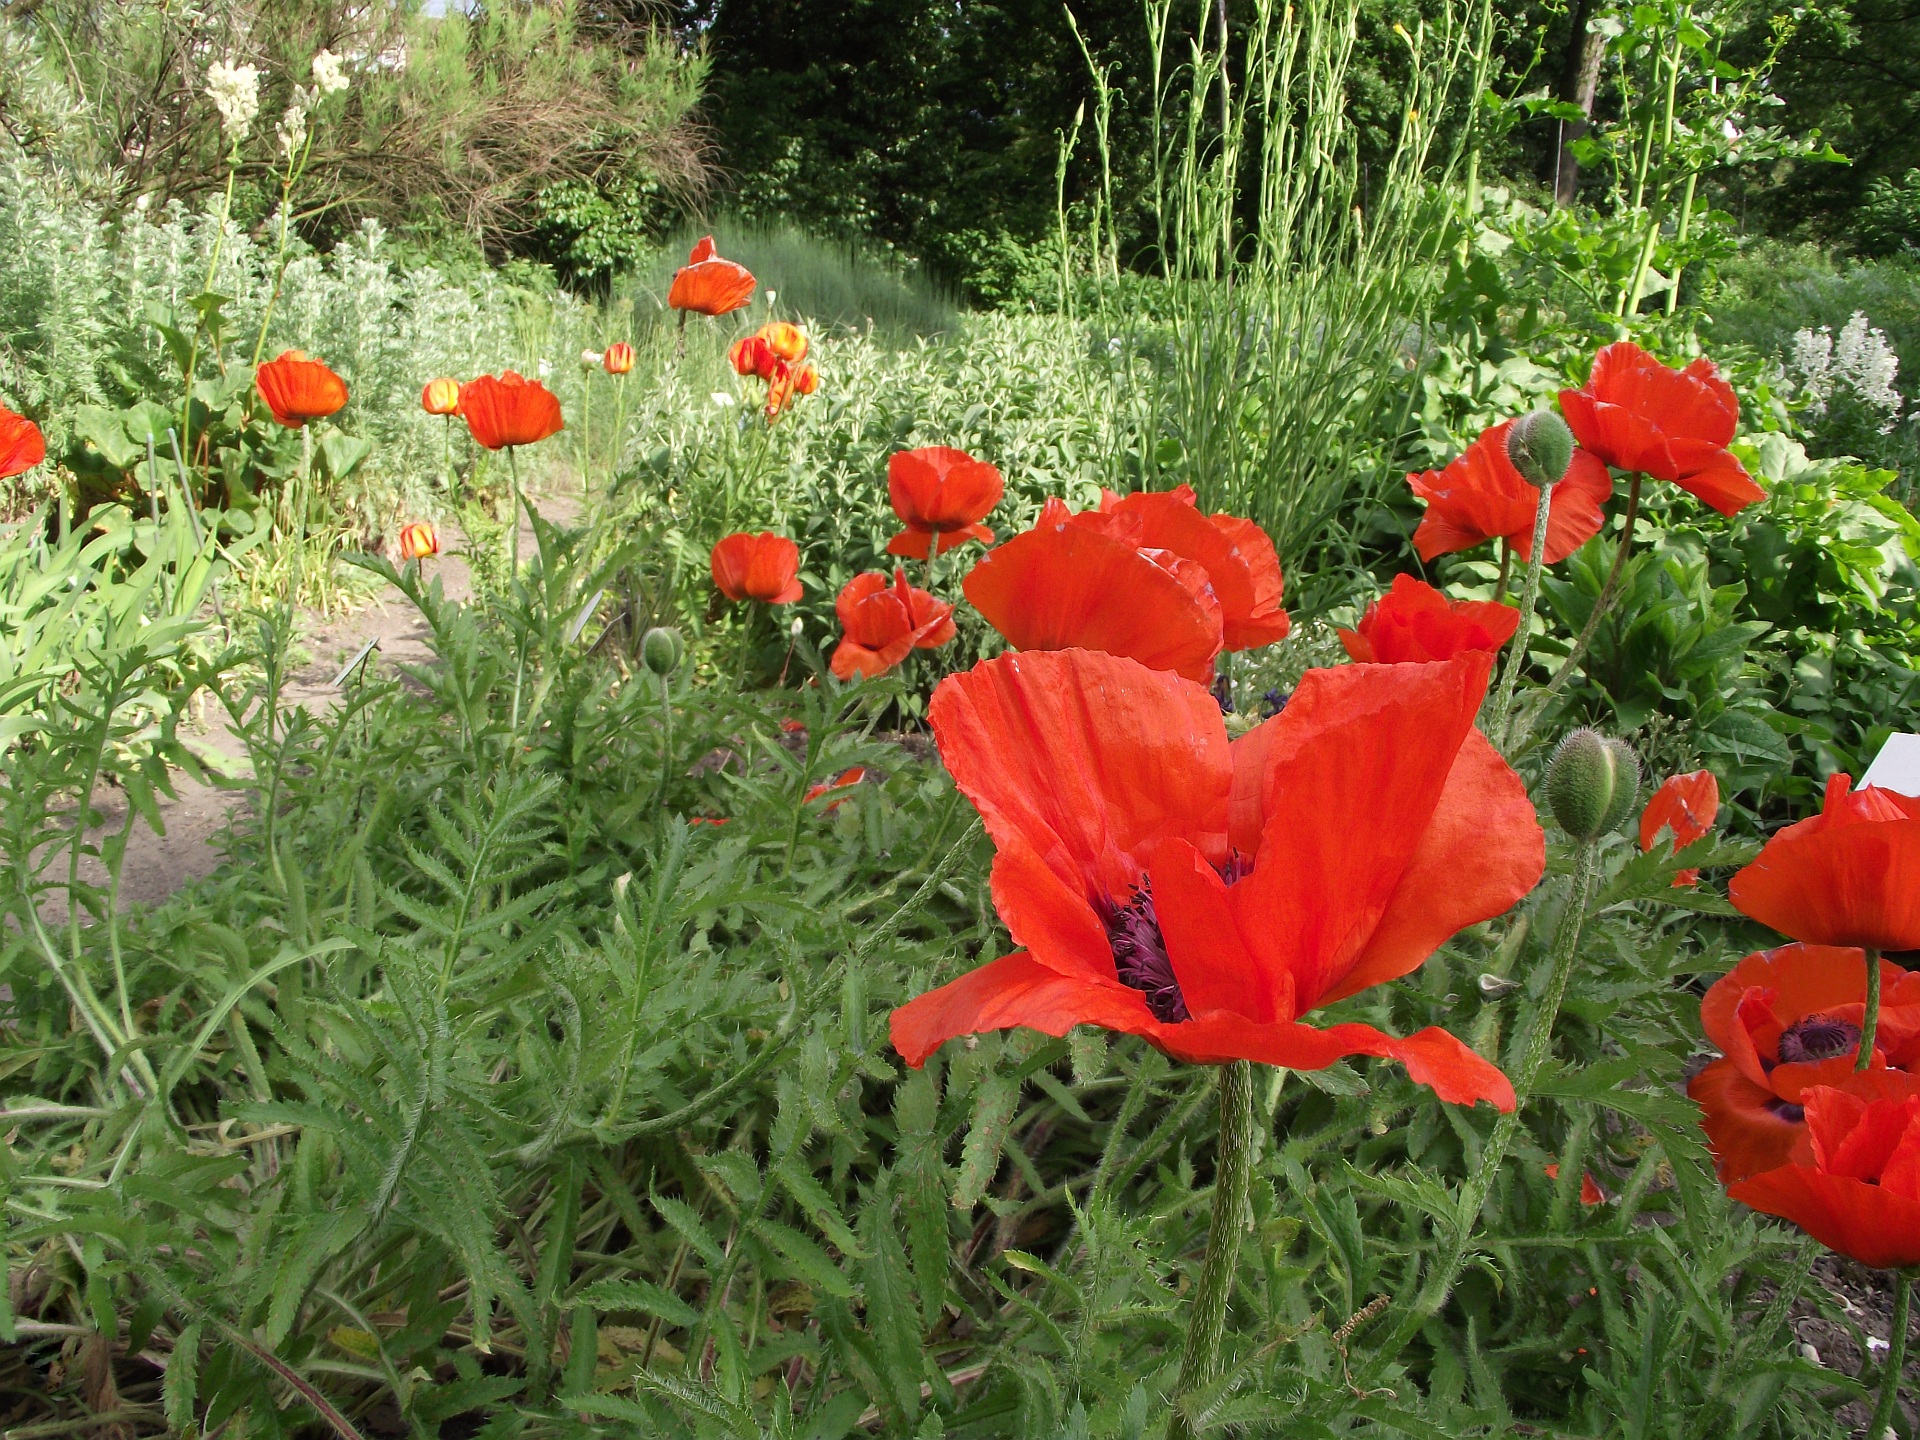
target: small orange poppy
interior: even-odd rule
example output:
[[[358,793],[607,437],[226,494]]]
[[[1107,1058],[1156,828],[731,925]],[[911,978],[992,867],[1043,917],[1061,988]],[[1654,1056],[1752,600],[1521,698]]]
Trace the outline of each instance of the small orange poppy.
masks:
[[[811,802],[832,791],[853,787],[864,781],[866,771],[864,766],[853,766],[831,781],[822,781],[810,787],[803,798],[803,804]],[[823,807],[823,813],[832,813],[849,797],[839,796]]]
[[[909,585],[903,569],[896,569],[892,582],[882,571],[865,572],[849,582],[836,598],[836,612],[845,633],[830,662],[830,670],[840,680],[877,676],[900,664],[914,648],[936,649],[954,638],[953,606],[938,600],[928,592]]]
[[[460,388],[460,413],[467,422],[474,440],[489,451],[537,443],[565,428],[558,398],[538,380],[528,380],[510,369],[497,376],[481,375]]]
[[[999,469],[953,447],[935,446],[894,453],[888,464],[888,488],[892,508],[906,528],[889,541],[887,553],[905,558],[927,559],[933,546],[942,554],[974,538],[991,545],[994,531],[980,522],[1002,499],[1005,485]]]
[[[755,290],[756,280],[744,267],[717,257],[712,236],[701,238],[692,250],[688,263],[674,274],[667,303],[674,309],[713,316],[725,315],[748,304]]]
[[[440,549],[435,528],[428,522],[414,522],[401,527],[398,538],[398,550],[403,561],[412,561],[439,554]]]
[[[635,362],[635,353],[633,347],[625,342],[614,342],[606,348],[602,361],[604,371],[610,375],[624,375],[631,371]]]
[[[298,428],[312,420],[324,418],[338,412],[348,401],[348,388],[343,379],[322,361],[312,359],[300,350],[287,350],[274,360],[260,364],[256,369],[256,388],[277,422],[289,428]]]
[[[454,378],[442,376],[429,381],[423,388],[421,396],[422,408],[429,414],[440,416],[450,416],[459,412],[461,386]]]
[[[1706,835],[1713,828],[1719,803],[1718,783],[1711,771],[1701,770],[1671,777],[1659,788],[1644,810],[1639,827],[1640,849],[1651,852],[1663,829],[1671,832],[1676,852]],[[1698,868],[1679,871],[1672,883],[1675,889],[1695,885],[1699,876]]]
[[[729,363],[736,373],[744,377],[753,376],[765,380],[771,379],[779,362],[771,347],[760,335],[740,337],[729,349]]]
[[[799,326],[792,323],[775,321],[762,326],[756,336],[765,342],[777,357],[791,365],[796,365],[807,358],[810,347],[810,341],[805,331]]]
[[[756,533],[740,532],[730,534],[714,545],[710,555],[710,573],[716,587],[730,600],[754,600],[773,605],[786,604],[800,599],[804,590],[798,578],[799,550],[794,541],[770,531]]]

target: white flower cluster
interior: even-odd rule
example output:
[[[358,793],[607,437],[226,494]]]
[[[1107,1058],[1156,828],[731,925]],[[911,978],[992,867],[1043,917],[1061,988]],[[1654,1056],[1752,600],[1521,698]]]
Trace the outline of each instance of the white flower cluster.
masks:
[[[259,89],[260,71],[254,66],[229,61],[215,61],[207,70],[208,94],[220,116],[221,126],[230,144],[236,145],[245,139],[259,110]]]
[[[314,88],[321,98],[347,89],[349,82],[342,59],[327,49],[322,49],[312,58],[311,71]]]
[[[309,115],[323,98],[346,89],[349,83],[343,61],[329,50],[321,49],[311,61],[312,86],[295,86],[288,108],[278,127],[278,140],[281,155],[291,162],[307,140]]]
[[[1856,311],[1836,339],[1829,327],[1796,331],[1787,365],[1801,392],[1807,396],[1811,413],[1825,415],[1831,400],[1845,396],[1880,416],[1879,433],[1889,434],[1898,422],[1904,399],[1895,386],[1899,359],[1882,330],[1871,326],[1865,313]]]

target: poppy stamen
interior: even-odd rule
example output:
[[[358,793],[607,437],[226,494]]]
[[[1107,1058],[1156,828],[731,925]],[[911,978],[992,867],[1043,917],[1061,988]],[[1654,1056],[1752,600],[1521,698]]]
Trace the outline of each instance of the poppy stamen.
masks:
[[[1779,1060],[1790,1064],[1831,1059],[1856,1053],[1862,1032],[1860,1027],[1834,1017],[1812,1014],[1789,1026],[1781,1035],[1778,1045]]]
[[[1118,980],[1143,993],[1150,1012],[1161,1022],[1169,1024],[1187,1021],[1191,1016],[1173,968],[1155,910],[1148,881],[1143,877],[1141,885],[1126,903],[1114,909],[1105,922]]]

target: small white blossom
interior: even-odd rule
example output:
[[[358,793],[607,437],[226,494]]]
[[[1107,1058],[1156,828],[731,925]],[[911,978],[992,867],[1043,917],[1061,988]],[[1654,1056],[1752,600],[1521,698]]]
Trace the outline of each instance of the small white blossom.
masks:
[[[342,60],[327,49],[322,49],[312,58],[311,71],[315,92],[321,97],[337,93],[347,88],[349,83]]]
[[[1742,132],[1730,117],[1722,120],[1721,132],[1728,141],[1739,141],[1742,137]]]
[[[1787,361],[1788,372],[1808,399],[1808,410],[1815,415],[1825,415],[1832,400],[1846,396],[1879,415],[1878,433],[1889,434],[1898,422],[1904,401],[1895,385],[1899,359],[1882,330],[1871,326],[1865,313],[1856,311],[1836,339],[1829,327],[1796,331]]]
[[[732,407],[738,403],[737,398],[729,392],[710,392],[710,398],[716,407],[724,409]]]
[[[543,358],[538,362],[537,369],[538,377],[543,380],[550,377],[552,370],[552,366],[550,361]]]
[[[279,125],[277,135],[280,154],[290,161],[297,155],[307,136],[307,107],[300,102],[301,91],[297,88],[294,102],[290,104]]]
[[[600,352],[595,352],[589,349],[584,349],[581,353],[581,363],[584,369],[600,368],[604,362],[604,354]]]
[[[230,143],[237,145],[246,138],[259,111],[259,89],[260,71],[254,66],[227,61],[210,64],[207,74],[208,94],[220,116],[222,128]]]

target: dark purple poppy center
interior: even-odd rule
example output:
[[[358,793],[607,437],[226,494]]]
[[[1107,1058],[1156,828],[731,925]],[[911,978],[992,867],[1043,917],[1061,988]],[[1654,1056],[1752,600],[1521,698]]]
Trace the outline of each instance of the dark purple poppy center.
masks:
[[[1152,899],[1150,886],[1143,876],[1141,884],[1126,903],[1113,909],[1104,921],[1119,981],[1141,992],[1151,1013],[1164,1024],[1180,1023],[1192,1018],[1171,963]]]
[[[1831,1016],[1815,1015],[1803,1018],[1786,1029],[1779,1038],[1778,1053],[1782,1063],[1797,1063],[1827,1060],[1856,1053],[1862,1033],[1860,1027]]]

